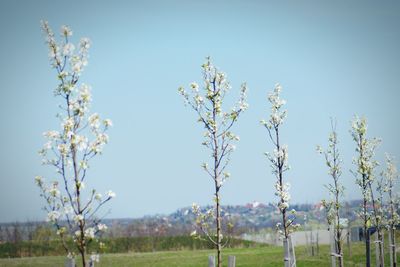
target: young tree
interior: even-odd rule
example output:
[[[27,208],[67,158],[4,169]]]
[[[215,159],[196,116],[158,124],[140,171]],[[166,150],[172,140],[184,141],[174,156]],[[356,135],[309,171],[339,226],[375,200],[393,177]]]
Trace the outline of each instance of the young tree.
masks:
[[[290,235],[299,225],[294,223],[296,211],[293,209],[289,211],[289,205],[290,197],[289,190],[290,186],[289,183],[285,182],[284,173],[289,170],[288,159],[288,146],[281,144],[280,135],[280,127],[283,123],[288,111],[282,109],[286,102],[286,101],[280,98],[280,95],[282,88],[280,84],[276,84],[274,91],[268,95],[268,100],[271,104],[271,112],[269,120],[261,120],[261,123],[267,130],[269,137],[273,144],[274,148],[273,154],[267,152],[266,155],[271,164],[272,172],[275,175],[276,179],[275,187],[276,191],[275,195],[279,198],[277,206],[282,216],[282,222],[276,225],[278,231],[283,239],[284,253],[284,260],[285,266],[296,266],[296,261],[290,250]]]
[[[352,128],[351,132],[353,139],[356,144],[356,150],[357,156],[353,159],[353,163],[356,165],[357,170],[353,173],[356,178],[356,182],[360,188],[362,192],[363,199],[361,211],[359,215],[363,221],[366,249],[366,267],[370,266],[369,228],[372,220],[378,233],[379,242],[382,241],[381,219],[378,214],[377,203],[375,202],[374,193],[372,187],[375,177],[374,171],[378,164],[374,158],[375,150],[381,141],[377,138],[367,139],[367,122],[365,118],[360,118],[356,116],[352,122]],[[381,253],[382,249],[379,249],[379,262],[383,267],[383,256]],[[372,207],[371,212],[368,207],[370,203]],[[384,246],[381,242],[378,246]]]
[[[57,231],[66,252],[71,258],[75,257],[75,248],[79,251],[83,266],[86,266],[87,247],[90,242],[95,241],[97,236],[108,227],[101,222],[98,212],[101,207],[116,195],[109,190],[104,197],[94,189],[87,191],[86,183],[90,160],[97,155],[101,154],[103,147],[108,141],[108,136],[106,132],[113,123],[108,119],[102,120],[97,113],[88,113],[91,100],[90,86],[80,82],[81,73],[87,64],[88,52],[90,44],[89,38],[82,38],[76,50],[74,45],[70,41],[72,30],[66,26],[61,27],[62,42],[57,42],[54,34],[46,21],[42,21],[42,29],[46,37],[51,65],[56,70],[58,85],[54,92],[55,96],[60,97],[64,103],[60,105],[60,112],[57,116],[61,122],[61,131],[45,131],[44,135],[47,141],[40,153],[43,158],[42,163],[56,169],[58,175],[56,180],[48,182],[41,176],[36,176],[35,181],[41,191],[41,195],[46,201],[47,220],[56,227]],[[69,238],[73,238],[73,247],[67,242]]]
[[[179,87],[179,92],[183,97],[185,101],[196,113],[199,121],[205,129],[203,145],[210,150],[212,159],[211,164],[203,163],[202,167],[211,178],[214,185],[214,200],[215,206],[204,214],[196,204],[193,205],[193,211],[197,216],[197,225],[201,233],[194,232],[193,234],[199,237],[204,236],[215,245],[217,252],[217,259],[218,267],[222,267],[222,261],[221,252],[223,245],[221,199],[220,192],[221,188],[230,175],[226,170],[231,155],[235,148],[233,144],[235,141],[239,141],[239,137],[231,132],[231,128],[237,121],[239,116],[248,106],[246,102],[246,96],[247,88],[245,83],[241,85],[239,102],[230,111],[224,112],[222,106],[224,101],[224,97],[231,87],[226,78],[226,74],[213,65],[209,57],[207,57],[206,62],[202,65],[203,75],[203,84],[200,91],[199,86],[196,82],[190,83],[191,93],[186,92],[183,87]]]
[[[338,148],[338,138],[336,130],[336,124],[331,120],[331,132],[328,139],[329,144],[326,150],[323,150],[321,146],[316,147],[318,152],[324,155],[326,164],[329,169],[328,174],[333,178],[333,183],[329,183],[326,187],[328,191],[331,198],[330,200],[323,200],[322,203],[325,208],[327,212],[327,220],[329,225],[334,227],[334,237],[336,254],[338,255],[339,259],[339,267],[344,267],[343,262],[342,239],[343,241],[342,233],[342,229],[340,223],[340,211],[342,206],[340,198],[343,196],[344,188],[340,183],[339,179],[342,173],[341,166],[342,161],[340,158],[340,154]]]
[[[395,186],[399,176],[396,166],[393,159],[390,155],[386,154],[386,169],[381,173],[384,178],[383,190],[387,195],[388,200],[387,217],[387,222],[389,233],[390,262],[390,267],[396,267],[397,265],[396,245],[395,238],[395,233],[396,227],[400,222],[400,217],[398,213],[398,208],[399,200],[396,196],[395,190]]]

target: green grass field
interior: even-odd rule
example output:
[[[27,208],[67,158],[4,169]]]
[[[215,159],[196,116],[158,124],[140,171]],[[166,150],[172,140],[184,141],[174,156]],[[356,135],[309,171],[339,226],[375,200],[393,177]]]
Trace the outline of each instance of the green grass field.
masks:
[[[100,263],[96,264],[96,267],[150,266],[155,267],[174,267],[178,266],[201,267],[208,266],[208,256],[215,252],[211,250],[195,250],[193,251],[186,250],[182,251],[171,251],[165,252],[143,253],[107,254],[101,256]],[[224,266],[227,266],[227,259],[228,255],[236,255],[236,266],[256,267],[267,266],[283,266],[282,255],[282,247],[270,247],[245,248],[227,249],[223,251],[224,259]],[[57,267],[64,266],[65,257],[59,256],[51,256],[49,257],[17,258],[11,259],[0,259],[0,266],[12,267],[17,266]],[[313,267],[330,266],[330,260],[328,250],[328,246],[321,246],[318,256],[313,257],[308,255],[304,246],[296,247],[297,267]],[[345,249],[345,266],[364,266],[364,246],[360,243],[352,244],[352,258],[349,257],[347,249]],[[372,257],[371,262],[375,264],[375,259],[372,250]],[[386,262],[389,262],[387,257]]]

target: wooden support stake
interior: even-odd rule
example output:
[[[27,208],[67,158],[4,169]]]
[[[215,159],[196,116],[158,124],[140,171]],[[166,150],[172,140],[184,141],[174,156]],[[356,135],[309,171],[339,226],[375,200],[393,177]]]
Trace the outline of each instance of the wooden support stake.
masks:
[[[290,254],[290,266],[292,267],[296,267],[296,259],[294,245],[292,241],[292,237],[290,234],[289,238],[289,242]]]
[[[67,260],[65,262],[65,267],[73,267],[77,266],[75,264],[75,259],[73,258],[67,258]]]
[[[329,227],[330,239],[331,259],[331,265],[332,267],[336,267],[336,246],[335,242],[334,233],[333,225],[330,225]]]
[[[215,255],[209,255],[208,260],[208,266],[211,267],[215,267]]]
[[[228,258],[228,267],[235,267],[236,261],[236,257],[232,255],[229,255]]]
[[[290,252],[288,240],[289,239],[283,238],[284,255],[284,267],[291,267],[290,265],[291,261],[290,256]]]

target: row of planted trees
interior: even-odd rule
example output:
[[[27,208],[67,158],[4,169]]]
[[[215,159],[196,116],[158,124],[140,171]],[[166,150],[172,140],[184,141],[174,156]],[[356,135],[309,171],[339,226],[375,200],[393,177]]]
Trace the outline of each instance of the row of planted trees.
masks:
[[[239,116],[247,107],[245,100],[247,88],[245,83],[241,87],[241,93],[237,106],[226,112],[221,108],[225,95],[230,87],[225,74],[218,69],[212,64],[208,57],[206,62],[202,65],[203,71],[203,83],[200,90],[198,84],[194,82],[190,84],[191,92],[187,92],[183,87],[178,88],[185,101],[198,115],[198,120],[205,129],[203,145],[211,151],[212,164],[203,163],[203,168],[211,178],[215,189],[214,198],[215,206],[211,209],[203,211],[194,203],[193,210],[197,217],[197,229],[192,233],[195,237],[208,240],[215,245],[217,253],[217,265],[222,266],[221,250],[229,239],[222,234],[222,220],[225,219],[225,228],[229,229],[229,219],[221,209],[221,188],[230,174],[225,171],[234,147],[231,143],[240,139],[231,132],[231,128],[236,122]],[[396,167],[392,157],[386,155],[386,168],[377,179],[375,171],[378,164],[374,158],[375,150],[380,142],[378,138],[367,139],[367,123],[365,118],[360,118],[356,116],[352,122],[351,134],[355,144],[356,155],[353,160],[356,170],[352,172],[361,190],[363,200],[359,215],[363,222],[364,236],[368,237],[371,230],[371,224],[377,232],[377,266],[384,267],[383,233],[384,229],[389,229],[390,243],[391,266],[396,266],[396,255],[395,232],[396,226],[399,222],[398,209],[398,197],[395,193],[395,183],[398,177]],[[268,97],[271,107],[269,119],[261,121],[274,148],[273,153],[265,152],[273,173],[276,179],[275,183],[276,195],[278,199],[277,207],[281,215],[281,221],[275,226],[283,241],[285,266],[296,266],[295,254],[290,234],[298,228],[299,224],[295,223],[296,213],[295,209],[289,209],[290,196],[289,192],[290,184],[286,182],[284,174],[289,170],[288,157],[288,147],[282,141],[280,137],[281,127],[288,112],[283,108],[286,102],[280,96],[282,88],[278,83]],[[332,128],[328,140],[328,146],[325,150],[319,145],[316,150],[324,156],[332,182],[326,185],[331,199],[321,201],[326,210],[327,221],[333,231],[334,249],[332,253],[332,260],[340,266],[344,266],[343,259],[343,227],[341,218],[342,200],[344,188],[340,180],[342,173],[342,162],[338,146],[339,144],[335,121],[331,120]],[[369,240],[365,237],[366,247],[366,266],[370,266]]]
[[[76,250],[80,254],[83,267],[88,265],[88,245],[95,243],[99,249],[94,252],[101,251],[102,243],[97,239],[107,227],[101,223],[100,209],[116,195],[111,190],[102,195],[94,189],[85,190],[90,160],[102,152],[102,147],[109,141],[106,132],[113,123],[108,119],[103,120],[97,113],[89,113],[91,98],[90,87],[80,81],[81,74],[87,63],[90,40],[83,37],[76,48],[70,41],[72,30],[66,26],[61,27],[61,41],[57,41],[55,36],[47,22],[41,22],[48,46],[51,65],[57,73],[58,85],[53,93],[62,99],[58,116],[61,122],[61,130],[44,132],[44,136],[48,139],[40,153],[43,157],[43,164],[56,168],[58,179],[47,182],[42,176],[37,176],[35,180],[41,191],[41,195],[46,201],[47,220],[53,224],[68,256],[74,263]],[[216,247],[218,267],[222,266],[222,250],[230,238],[222,233],[229,233],[232,226],[227,215],[221,208],[221,188],[230,176],[227,167],[239,137],[231,131],[240,116],[247,108],[246,97],[247,87],[245,83],[241,86],[239,99],[236,106],[226,112],[223,108],[224,99],[231,87],[225,74],[213,65],[209,57],[202,66],[203,84],[191,83],[189,93],[182,86],[178,89],[186,103],[195,111],[204,130],[204,146],[211,152],[211,162],[204,162],[202,166],[214,185],[214,207],[205,211],[194,203],[193,212],[197,215],[196,230],[191,234],[197,238],[206,239]],[[374,172],[377,163],[373,159],[378,140],[366,138],[366,120],[355,118],[353,125],[352,136],[357,145],[357,156],[354,162],[357,167],[355,174],[362,191],[364,201],[360,215],[364,222],[364,230],[367,231],[371,221],[377,227],[379,240],[383,244],[382,234],[383,227],[387,226],[392,232],[398,222],[394,188],[397,172],[392,159],[388,156],[387,169],[382,175],[380,182],[376,183]],[[289,170],[288,157],[288,148],[281,139],[281,128],[288,112],[283,108],[286,101],[280,98],[281,87],[278,83],[268,97],[271,107],[269,119],[261,121],[274,147],[273,153],[266,153],[276,180],[275,187],[278,200],[277,207],[281,215],[281,222],[276,226],[283,242],[285,266],[296,266],[294,250],[290,235],[299,225],[295,223],[296,211],[289,208],[290,195],[285,173]],[[337,133],[333,125],[327,150],[318,150],[324,154],[333,182],[327,186],[332,199],[323,203],[327,209],[328,219],[335,229],[336,254],[340,259],[339,264],[343,267],[342,238],[340,223],[341,198],[343,191],[339,178],[341,174],[341,161],[339,155]],[[383,193],[388,193],[388,213],[383,208]],[[374,197],[373,185],[377,184],[378,197]],[[394,232],[391,241],[395,255]],[[90,263],[99,258],[92,256]],[[372,209],[367,208],[372,204]]]
[[[356,170],[351,170],[357,184],[361,190],[362,202],[358,215],[362,222],[364,240],[365,244],[366,266],[371,266],[370,247],[370,233],[376,231],[376,266],[384,267],[384,232],[386,229],[389,235],[390,261],[390,266],[397,266],[395,234],[396,228],[400,222],[398,213],[399,205],[399,199],[396,193],[395,185],[398,178],[398,174],[394,160],[389,154],[386,154],[386,168],[378,174],[376,168],[380,165],[375,158],[375,152],[381,140],[377,138],[369,138],[367,135],[367,122],[365,118],[360,118],[356,116],[352,122],[351,133],[355,146],[356,156],[352,159]],[[339,179],[342,174],[342,170],[341,166],[342,162],[338,147],[338,135],[336,129],[336,123],[332,121],[332,130],[329,136],[329,142],[328,146],[325,150],[318,146],[317,151],[324,155],[326,164],[329,169],[328,173],[332,178],[332,182],[326,186],[331,197],[330,200],[323,200],[323,204],[326,209],[327,221],[331,228],[333,226],[334,240],[334,250],[331,256],[334,263],[338,258],[338,265],[343,267],[343,235],[340,215],[342,207],[341,197],[343,197],[344,189]]]
[[[202,66],[203,72],[203,82],[201,86],[194,82],[190,84],[191,92],[187,92],[184,88],[180,86],[179,91],[186,103],[197,113],[199,122],[203,125],[205,131],[204,135],[205,139],[203,143],[211,152],[211,164],[203,162],[203,168],[210,177],[214,185],[214,199],[215,205],[211,209],[203,211],[195,203],[192,210],[197,216],[197,229],[191,234],[198,238],[205,239],[214,244],[217,252],[217,267],[222,266],[221,251],[230,239],[221,233],[230,227],[229,216],[224,216],[224,212],[221,208],[221,188],[230,175],[226,170],[231,155],[235,147],[232,143],[240,139],[231,130],[232,126],[236,123],[241,113],[247,109],[246,97],[247,87],[245,83],[241,86],[239,99],[236,106],[227,111],[222,108],[225,96],[231,86],[227,80],[225,74],[213,65],[208,57],[206,61]],[[283,241],[285,266],[296,266],[294,249],[291,239],[291,234],[300,225],[295,223],[296,210],[289,208],[290,195],[289,190],[289,183],[285,182],[284,173],[289,170],[288,157],[288,148],[280,138],[280,131],[287,113],[283,108],[286,102],[280,96],[282,88],[278,83],[268,97],[271,106],[271,113],[268,120],[260,120],[265,129],[274,147],[273,153],[265,153],[271,165],[272,171],[276,178],[275,187],[278,200],[277,206],[281,215],[281,222],[275,225]]]

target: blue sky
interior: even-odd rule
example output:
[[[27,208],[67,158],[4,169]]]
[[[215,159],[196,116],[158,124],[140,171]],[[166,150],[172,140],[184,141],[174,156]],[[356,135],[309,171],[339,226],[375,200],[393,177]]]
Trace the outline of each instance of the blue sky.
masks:
[[[0,221],[44,219],[43,202],[34,183],[34,175],[53,176],[53,171],[41,165],[37,152],[44,142],[42,131],[58,129],[59,123],[55,116],[60,99],[53,97],[56,77],[48,62],[46,46],[40,28],[40,19],[46,19],[57,33],[62,24],[70,25],[74,32],[73,42],[86,35],[92,40],[89,63],[81,79],[92,86],[93,100],[92,110],[112,119],[115,125],[109,132],[110,142],[105,148],[104,155],[95,159],[91,167],[87,183],[102,191],[113,189],[118,197],[110,203],[110,217],[135,217],[147,214],[166,213],[195,202],[202,204],[211,203],[213,186],[200,166],[208,157],[208,153],[201,145],[203,131],[193,111],[184,106],[176,88],[194,81],[201,81],[201,66],[206,56],[211,56],[215,64],[226,73],[233,86],[231,94],[237,97],[240,84],[246,80],[249,88],[248,100],[250,107],[233,130],[242,138],[233,154],[229,170],[232,175],[222,190],[222,204],[241,204],[253,201],[274,202],[274,180],[263,152],[271,150],[271,145],[258,120],[268,117],[269,107],[265,97],[277,81],[283,85],[282,97],[287,100],[288,118],[283,128],[282,141],[288,144],[291,169],[286,175],[292,186],[292,202],[315,202],[327,196],[323,185],[329,181],[323,159],[314,151],[317,144],[325,145],[330,128],[330,117],[336,117],[344,166],[342,179],[346,189],[346,199],[356,199],[361,195],[350,172],[354,148],[349,132],[351,119],[355,113],[368,117],[370,136],[382,137],[383,142],[376,155],[381,162],[385,151],[400,159],[399,123],[400,45],[400,3],[393,1],[378,2],[372,1],[118,1],[0,1],[0,78],[2,82],[0,88]]]

